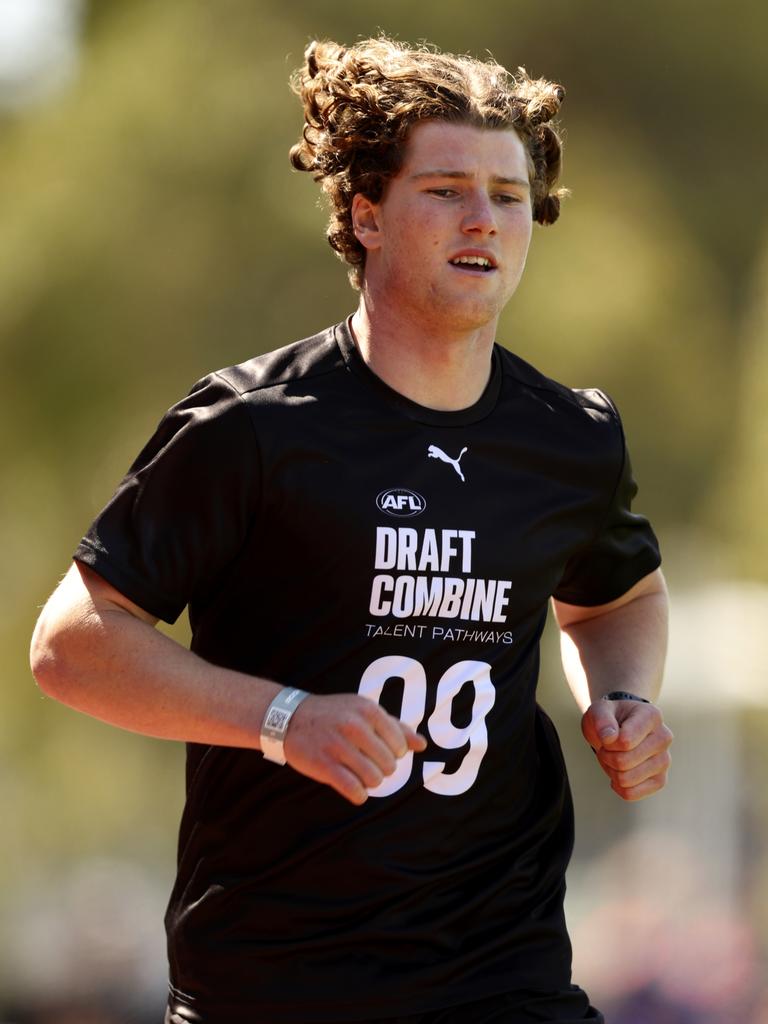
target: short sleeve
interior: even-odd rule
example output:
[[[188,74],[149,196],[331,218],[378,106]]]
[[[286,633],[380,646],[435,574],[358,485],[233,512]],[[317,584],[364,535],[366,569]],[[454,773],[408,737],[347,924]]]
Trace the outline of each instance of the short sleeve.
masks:
[[[658,568],[661,563],[658,541],[648,519],[632,510],[632,503],[638,491],[618,414],[611,402],[611,408],[621,435],[621,466],[609,505],[596,534],[589,544],[575,552],[567,562],[563,575],[553,595],[556,600],[575,605],[592,606],[607,603],[620,597],[644,576]]]
[[[186,398],[171,408],[75,551],[73,558],[88,565],[134,603],[166,622],[173,623],[191,600],[214,587],[244,545],[258,506],[260,489],[260,464],[255,433],[249,413],[240,395],[221,376],[214,374],[197,383]]]

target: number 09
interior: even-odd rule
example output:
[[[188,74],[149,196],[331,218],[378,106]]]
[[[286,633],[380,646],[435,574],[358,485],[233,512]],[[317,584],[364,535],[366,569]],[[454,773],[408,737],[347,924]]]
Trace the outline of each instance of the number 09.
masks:
[[[469,743],[469,749],[456,772],[446,773],[445,761],[425,761],[423,765],[424,787],[435,793],[450,796],[465,793],[474,783],[488,746],[488,738],[485,719],[494,704],[495,692],[490,674],[491,666],[484,662],[465,660],[456,663],[446,670],[438,682],[435,708],[427,722],[427,730],[433,741],[445,750],[455,750]],[[359,693],[379,702],[385,685],[391,679],[402,679],[404,684],[402,709],[399,718],[415,729],[422,721],[426,710],[427,688],[426,672],[420,662],[404,656],[386,656],[373,661],[364,672],[360,682]],[[414,755],[410,750],[397,764],[396,771],[368,793],[371,797],[390,796],[404,786],[412,772]],[[453,724],[451,713],[455,698],[466,683],[473,683],[474,698],[470,722],[465,728],[458,728]]]

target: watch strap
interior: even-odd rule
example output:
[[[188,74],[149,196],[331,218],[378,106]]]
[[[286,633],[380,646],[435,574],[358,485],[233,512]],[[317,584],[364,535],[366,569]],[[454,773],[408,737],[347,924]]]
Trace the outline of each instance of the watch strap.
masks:
[[[602,696],[602,699],[612,701],[625,700],[629,700],[646,703],[652,703],[647,699],[627,691],[612,691]]]

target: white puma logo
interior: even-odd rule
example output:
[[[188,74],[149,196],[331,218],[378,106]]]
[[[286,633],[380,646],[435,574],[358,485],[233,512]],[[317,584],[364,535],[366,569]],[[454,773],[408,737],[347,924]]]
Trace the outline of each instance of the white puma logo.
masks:
[[[463,448],[456,459],[451,458],[441,449],[434,445],[428,445],[428,457],[432,458],[436,458],[452,465],[463,482],[465,482],[465,477],[459,465],[460,460],[467,450],[467,446]]]

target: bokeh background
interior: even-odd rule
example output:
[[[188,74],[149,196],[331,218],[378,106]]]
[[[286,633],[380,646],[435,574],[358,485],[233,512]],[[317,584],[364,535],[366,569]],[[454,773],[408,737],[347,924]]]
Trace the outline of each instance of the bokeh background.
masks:
[[[573,386],[603,386],[622,409],[641,491],[637,507],[651,516],[661,539],[673,601],[673,634],[664,705],[677,737],[672,777],[664,794],[628,807],[612,794],[583,741],[549,633],[540,699],[558,723],[572,776],[578,829],[568,900],[577,978],[614,1024],[768,1023],[768,824],[766,674],[768,615],[768,241],[766,159],[768,7],[761,1],[488,0],[481,4],[442,0],[314,3],[304,0],[0,0],[0,462],[2,711],[0,718],[0,1021],[4,1024],[148,1024],[161,1020],[166,973],[162,916],[173,876],[176,828],[182,803],[183,747],[117,731],[42,697],[29,674],[26,649],[38,610],[67,566],[71,551],[165,410],[207,372],[315,332],[350,312],[355,298],[324,237],[325,217],[311,179],[290,171],[286,155],[300,128],[300,113],[286,80],[315,36],[350,42],[379,31],[497,60],[565,83],[565,183],[573,191],[556,226],[536,229],[526,277],[501,324],[500,339],[544,371]],[[170,632],[186,641],[183,622]]]

